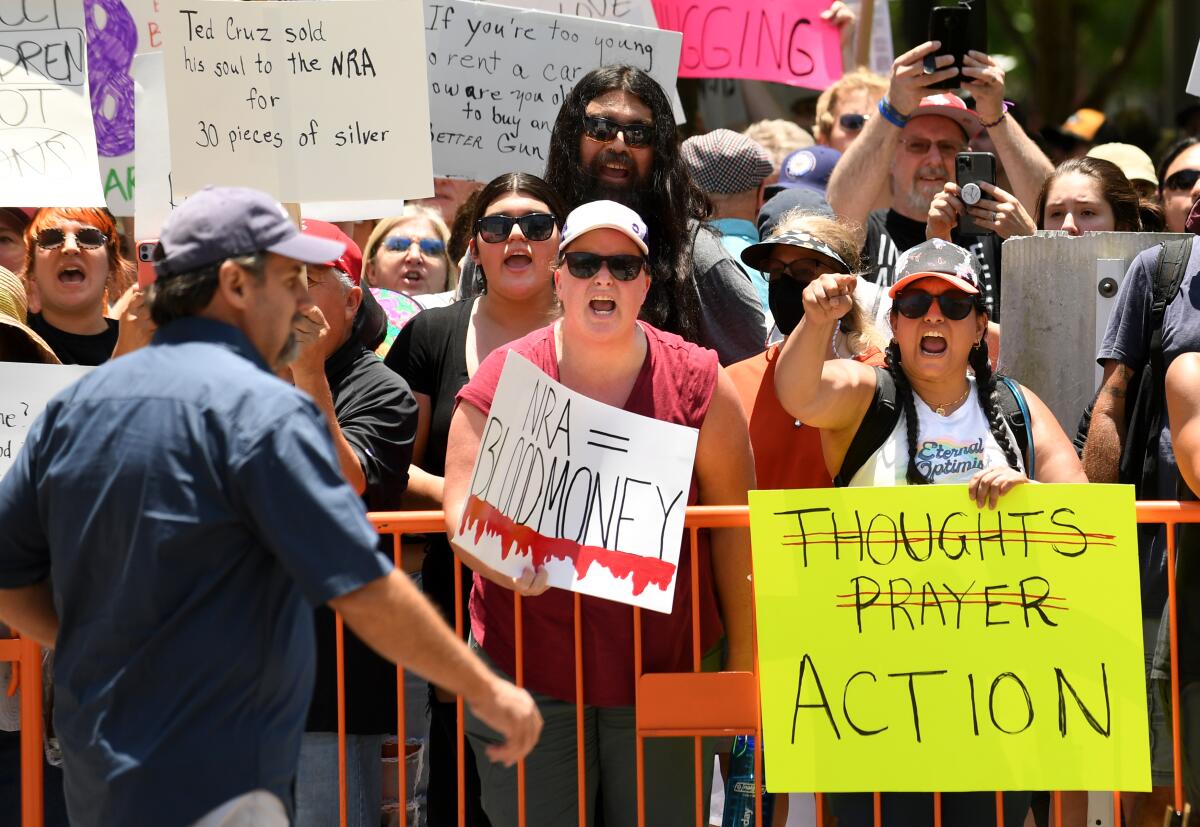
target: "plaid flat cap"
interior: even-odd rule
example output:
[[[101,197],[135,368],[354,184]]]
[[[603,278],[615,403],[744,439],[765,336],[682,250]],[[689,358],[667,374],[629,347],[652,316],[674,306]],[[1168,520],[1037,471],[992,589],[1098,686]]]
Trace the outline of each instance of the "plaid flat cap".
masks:
[[[697,186],[706,193],[720,194],[737,193],[757,189],[774,168],[770,156],[761,145],[739,133],[726,129],[718,129],[706,134],[689,138],[683,142],[681,153],[683,162],[688,168]]]

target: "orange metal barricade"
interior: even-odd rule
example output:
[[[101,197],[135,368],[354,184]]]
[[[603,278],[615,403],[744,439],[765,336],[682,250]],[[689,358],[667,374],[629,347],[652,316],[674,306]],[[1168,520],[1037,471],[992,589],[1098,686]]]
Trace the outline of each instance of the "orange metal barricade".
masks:
[[[634,651],[636,683],[636,730],[639,827],[645,826],[644,738],[652,737],[694,737],[696,808],[696,827],[707,824],[708,802],[702,800],[701,737],[754,733],[756,779],[763,778],[757,673],[700,673],[697,568],[692,566],[693,672],[682,674],[641,674],[640,609],[634,609]],[[0,640],[0,661],[12,661],[21,690],[21,724],[22,824],[26,827],[43,827],[41,649],[29,639]],[[1180,523],[1200,523],[1200,503],[1149,501],[1137,503],[1138,523],[1162,523],[1168,527],[1169,612],[1175,810],[1182,813],[1184,801],[1179,711],[1180,685],[1178,661],[1177,599],[1174,578],[1175,541],[1173,528]],[[387,512],[368,515],[380,533],[393,535],[394,559],[400,565],[400,535],[444,532],[442,512]],[[704,529],[748,527],[748,510],[745,506],[689,507],[685,523],[695,548],[697,531]],[[579,596],[575,596],[577,771],[579,802],[584,802],[585,778],[582,689],[582,652],[580,643]],[[346,759],[341,619],[337,618],[339,725],[339,823],[346,825]],[[398,766],[400,796],[406,791],[403,669],[397,669],[400,754]],[[464,802],[463,705],[458,699],[459,826],[465,824]],[[514,600],[514,624],[516,631],[516,681],[520,686],[524,680],[521,599]],[[518,766],[518,817],[523,826],[526,818],[524,761]],[[934,826],[941,827],[941,795],[934,794]],[[1062,824],[1061,797],[1054,793],[1054,824]],[[1119,827],[1121,819],[1119,792],[1113,792],[1115,824]],[[816,795],[817,825],[821,824],[825,808],[822,795]],[[461,635],[463,628],[460,593],[454,626]],[[1003,827],[1003,802],[997,792],[997,825]],[[879,793],[875,793],[875,824],[882,825]],[[580,827],[587,825],[583,804],[578,808]],[[761,806],[757,808],[756,827],[761,827]],[[401,819],[408,820],[402,801]]]

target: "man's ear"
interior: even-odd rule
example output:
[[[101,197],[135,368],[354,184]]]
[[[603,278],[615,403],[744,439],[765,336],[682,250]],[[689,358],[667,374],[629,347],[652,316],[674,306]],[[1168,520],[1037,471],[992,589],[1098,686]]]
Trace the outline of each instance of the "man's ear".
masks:
[[[229,306],[241,310],[245,309],[249,301],[248,292],[248,282],[251,274],[231,260],[227,259],[221,265],[218,272],[218,284],[217,291]]]
[[[363,288],[356,286],[348,290],[345,297],[345,305],[346,319],[348,323],[352,323],[361,305],[363,298]]]

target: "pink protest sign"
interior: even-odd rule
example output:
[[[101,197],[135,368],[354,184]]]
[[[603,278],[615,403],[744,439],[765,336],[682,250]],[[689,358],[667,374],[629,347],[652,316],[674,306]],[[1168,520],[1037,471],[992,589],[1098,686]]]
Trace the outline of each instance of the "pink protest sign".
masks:
[[[653,0],[659,27],[683,33],[679,77],[706,78],[739,78],[772,81],[813,89],[824,89],[842,75],[841,45],[838,30],[819,16],[830,5],[828,0]]]

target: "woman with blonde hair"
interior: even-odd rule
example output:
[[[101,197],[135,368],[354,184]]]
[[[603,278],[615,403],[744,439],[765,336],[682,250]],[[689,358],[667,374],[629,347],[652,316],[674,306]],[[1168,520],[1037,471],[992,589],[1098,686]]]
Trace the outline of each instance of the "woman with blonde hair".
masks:
[[[430,208],[410,204],[405,207],[400,215],[381,220],[371,233],[363,252],[363,281],[368,287],[388,289],[411,296],[419,296],[423,307],[442,306],[451,303],[458,278],[458,270],[447,251],[451,233],[439,212]]]

